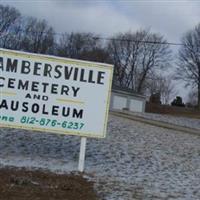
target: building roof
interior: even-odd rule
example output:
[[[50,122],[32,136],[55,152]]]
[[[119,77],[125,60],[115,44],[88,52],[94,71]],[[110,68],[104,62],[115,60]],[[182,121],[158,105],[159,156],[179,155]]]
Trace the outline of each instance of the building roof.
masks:
[[[112,91],[115,92],[124,94],[132,96],[141,98],[146,99],[146,96],[136,92],[133,90],[129,88],[120,87],[120,86],[113,85],[112,87]]]

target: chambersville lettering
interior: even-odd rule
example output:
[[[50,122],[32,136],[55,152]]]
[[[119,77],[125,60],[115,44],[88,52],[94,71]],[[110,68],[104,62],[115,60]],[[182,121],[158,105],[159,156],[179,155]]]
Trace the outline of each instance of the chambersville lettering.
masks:
[[[62,78],[65,80],[71,80],[76,81],[85,82],[93,84],[104,84],[103,79],[104,81],[104,76],[105,72],[101,71],[98,71],[95,75],[93,70],[88,70],[81,68],[70,66],[66,66],[60,65],[52,66],[51,64],[38,62],[32,62],[32,63],[26,60],[20,60],[16,59],[6,58],[6,60],[5,61],[3,57],[0,57],[0,70],[3,71],[15,73],[19,73],[28,75],[31,74],[35,76],[40,76],[52,78],[57,79]]]

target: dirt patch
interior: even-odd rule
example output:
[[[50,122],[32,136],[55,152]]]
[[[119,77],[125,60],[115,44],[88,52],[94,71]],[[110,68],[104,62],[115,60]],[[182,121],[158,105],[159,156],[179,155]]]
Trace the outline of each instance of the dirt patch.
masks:
[[[81,175],[76,175],[72,174],[66,175],[60,175],[48,172],[34,171],[30,171],[23,169],[0,169],[0,200],[60,200],[97,200],[97,197],[93,189],[93,183],[88,181]]]

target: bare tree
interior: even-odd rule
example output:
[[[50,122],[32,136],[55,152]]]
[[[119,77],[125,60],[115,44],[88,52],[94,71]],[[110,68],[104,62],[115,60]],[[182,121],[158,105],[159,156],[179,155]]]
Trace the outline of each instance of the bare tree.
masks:
[[[150,74],[152,75],[154,72],[156,75],[156,71],[160,69],[165,70],[166,70],[166,68],[170,66],[170,60],[171,62],[170,56],[170,52],[169,45],[165,44],[166,42],[163,38],[163,37],[157,34],[149,33],[145,38],[146,41],[150,41],[150,43],[143,43],[142,47],[141,54],[139,57],[139,66],[136,77],[138,77],[137,83],[137,87],[136,91],[141,93],[144,88],[145,82],[145,80],[148,76]]]
[[[140,53],[141,49],[141,43],[136,41],[136,40],[140,41],[141,39],[142,41],[146,34],[145,32],[129,33],[130,32],[123,34],[118,34],[114,37],[112,39],[108,44],[108,52],[110,52],[115,68],[114,69],[114,84],[124,87],[130,88],[135,90],[135,74],[137,70],[138,64],[138,57]],[[135,41],[137,42],[132,42]]]
[[[57,51],[59,56],[81,59],[85,56],[83,55],[89,54],[89,52],[100,49],[101,45],[101,42],[99,38],[95,35],[91,33],[72,33],[74,32],[70,33],[71,34],[66,33],[62,35],[58,43]]]
[[[192,88],[194,89],[191,89],[188,95],[187,100],[187,104],[191,105],[192,106],[196,106],[198,103],[198,98],[197,93],[198,95],[197,88]]]
[[[144,92],[145,81],[149,74],[153,72],[157,69],[163,68],[169,66],[170,60],[170,51],[169,47],[163,37],[157,34],[150,33],[149,31],[144,30],[138,31],[134,33],[119,34],[113,38],[111,42],[109,42],[108,47],[108,51],[111,53],[114,65],[115,65],[114,76],[114,84],[121,85],[119,86],[130,88],[140,93]]]
[[[7,6],[0,5],[0,35],[4,34],[10,29],[12,25],[14,25],[17,20],[20,16],[20,13],[14,8]]]
[[[23,18],[19,17],[21,18],[17,20],[19,21],[13,25],[12,29],[7,32],[7,34],[5,34],[3,38],[1,43],[1,47],[4,48],[16,50],[20,50],[21,48],[21,44],[23,36],[22,27],[23,24],[22,21]]]
[[[14,8],[7,6],[0,5],[0,46],[4,48],[8,47],[7,46],[7,42],[11,40],[7,38],[11,38],[11,36],[10,31],[14,31],[18,30],[15,28],[19,27],[20,13]]]
[[[170,75],[165,75],[167,76],[153,74],[153,76],[147,78],[145,82],[146,82],[145,85],[146,90],[145,94],[148,96],[154,95],[155,94],[159,94],[161,99],[161,102],[164,104],[169,104],[170,100],[175,96],[177,92],[172,81],[173,77]]]
[[[23,32],[22,36],[20,49],[23,50],[36,53],[40,53],[44,54],[47,53],[51,53],[52,49],[54,46],[55,39],[54,35],[54,31],[52,27],[49,26],[45,20],[40,21],[35,18],[26,18],[23,24]]]
[[[80,59],[86,60],[99,62],[104,63],[112,63],[112,61],[110,57],[109,52],[107,52],[105,48],[101,47],[96,47],[98,48],[83,51],[80,55]]]
[[[168,77],[164,77],[162,83],[161,95],[161,99],[164,105],[165,104],[169,104],[172,98],[172,97],[176,96],[177,92],[177,89],[176,91],[175,86],[172,81],[172,77],[170,76],[166,76]]]
[[[188,32],[183,36],[182,41],[184,45],[180,48],[179,53],[179,62],[177,67],[176,78],[185,81],[187,86],[197,87],[198,99],[198,107],[200,110],[200,24],[199,24],[192,30]]]

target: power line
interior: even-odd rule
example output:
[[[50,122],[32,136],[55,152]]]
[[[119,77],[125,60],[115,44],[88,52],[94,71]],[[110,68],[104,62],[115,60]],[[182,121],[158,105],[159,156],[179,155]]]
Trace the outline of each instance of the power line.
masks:
[[[137,43],[136,42],[140,43],[155,44],[163,44],[177,46],[183,46],[186,44],[171,42],[159,42],[155,41],[141,40],[127,39],[123,39],[111,38],[97,37],[97,39],[111,40],[116,41],[133,42]]]
[[[129,39],[125,39],[110,37],[105,37],[95,36],[90,38],[96,39],[109,41],[113,41],[130,42],[137,43],[154,44],[166,45],[175,46],[185,46],[185,44],[176,42],[167,42],[163,41],[163,42],[147,40],[141,40]],[[16,31],[21,32],[27,33],[27,32],[35,34],[49,34],[49,32],[45,31],[40,32],[38,31],[33,31],[27,30],[19,29]],[[10,32],[6,33],[0,33],[0,40],[2,35],[2,37],[9,34],[17,34],[15,33]],[[57,35],[61,36],[65,34],[66,33],[53,32],[50,34]]]

